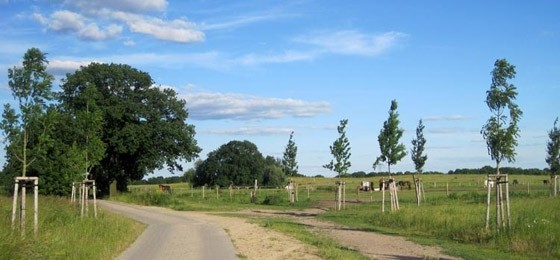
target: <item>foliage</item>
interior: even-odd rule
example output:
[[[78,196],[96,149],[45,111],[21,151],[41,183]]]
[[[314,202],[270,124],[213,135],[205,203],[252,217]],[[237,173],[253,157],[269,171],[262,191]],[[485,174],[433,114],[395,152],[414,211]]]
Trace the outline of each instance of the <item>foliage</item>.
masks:
[[[110,182],[117,180],[118,190],[125,190],[128,181],[141,179],[147,174],[157,169],[161,169],[166,165],[171,172],[177,169],[182,170],[178,160],[190,161],[198,156],[200,149],[196,144],[194,127],[185,122],[188,116],[185,106],[185,101],[177,98],[177,94],[171,89],[161,89],[155,85],[148,73],[142,72],[127,65],[113,64],[101,64],[93,63],[67,76],[63,81],[62,90],[59,96],[63,111],[87,111],[88,107],[94,107],[99,110],[102,116],[102,123],[103,127],[100,135],[105,148],[105,152],[98,165],[89,164],[91,177],[96,180],[102,192],[106,193]],[[88,91],[92,88],[96,88],[93,94]],[[90,133],[81,133],[87,137]]]
[[[348,122],[347,118],[340,121],[340,125],[336,128],[339,134],[339,138],[334,141],[330,148],[331,154],[333,155],[334,159],[327,164],[322,166],[325,168],[338,173],[338,177],[342,177],[347,175],[347,170],[351,167],[351,163],[349,159],[351,155],[350,150],[350,144],[348,139],[346,136],[345,128]]]
[[[515,66],[511,65],[504,59],[497,59],[492,72],[492,83],[490,88],[487,92],[486,103],[491,111],[492,115],[482,129],[481,133],[486,141],[487,145],[488,153],[496,163],[497,172],[499,172],[500,163],[505,159],[509,162],[514,162],[516,153],[515,149],[519,135],[518,123],[523,113],[515,102],[517,94],[516,87],[512,84],[508,83],[508,80],[515,78],[516,73]],[[509,111],[509,116],[505,113]]]
[[[399,161],[406,155],[406,148],[403,143],[398,143],[404,132],[404,130],[399,127],[400,122],[398,118],[399,114],[398,115],[397,109],[398,105],[396,100],[392,100],[388,119],[383,123],[383,127],[380,132],[378,139],[381,154],[376,160],[372,167],[376,168],[382,161],[387,163],[389,173],[391,172],[390,169],[391,165],[395,165]]]
[[[411,154],[412,161],[414,162],[416,171],[420,173],[422,172],[422,169],[425,164],[425,163],[428,158],[428,156],[424,154],[424,148],[426,143],[426,139],[424,137],[423,133],[424,125],[422,124],[422,120],[419,120],[419,123],[417,128],[416,129],[416,138],[411,141],[412,145]]]
[[[554,123],[554,127],[550,130],[548,134],[549,136],[549,140],[547,144],[547,156],[545,160],[549,166],[551,174],[558,174],[560,169],[560,128],[557,127],[558,118],[557,117]]]
[[[45,155],[43,147],[48,141],[52,123],[50,115],[47,112],[52,97],[51,88],[53,77],[46,71],[48,62],[46,54],[35,48],[31,48],[25,53],[23,58],[22,67],[14,67],[8,70],[9,86],[13,96],[18,103],[17,111],[7,103],[4,106],[3,117],[0,127],[5,133],[7,145],[7,151],[6,155],[9,163],[15,163],[11,160],[17,160],[21,165],[21,176],[27,176],[27,169],[31,164]]]
[[[198,162],[195,166],[195,171],[194,176],[190,176],[193,186],[200,186],[204,185],[213,186],[228,187],[230,184],[238,186],[249,186],[253,185],[255,180],[261,185],[277,185],[284,182],[284,176],[281,165],[278,161],[271,157],[263,158],[256,145],[246,140],[244,141],[231,141],[221,146],[216,150],[209,153],[206,160]]]
[[[293,140],[293,136],[294,132],[292,131],[290,135],[289,140],[284,152],[283,157],[282,164],[284,172],[285,175],[290,177],[297,176],[298,174],[298,167],[296,159],[297,153],[297,147],[294,141]]]

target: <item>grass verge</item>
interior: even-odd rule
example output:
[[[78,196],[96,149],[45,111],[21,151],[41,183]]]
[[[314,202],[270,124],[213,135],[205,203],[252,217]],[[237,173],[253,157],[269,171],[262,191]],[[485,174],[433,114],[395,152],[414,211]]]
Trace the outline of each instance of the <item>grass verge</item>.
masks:
[[[113,259],[128,247],[144,230],[144,224],[104,211],[99,211],[97,219],[93,218],[92,208],[88,217],[81,218],[78,207],[71,206],[67,198],[39,196],[39,225],[37,238],[33,234],[33,210],[28,207],[26,222],[26,234],[21,236],[19,230],[11,230],[11,210],[12,202],[10,197],[0,196],[0,245],[0,259]],[[32,205],[33,200],[28,200],[26,205]]]
[[[318,248],[319,256],[324,259],[369,259],[356,251],[340,245],[333,239],[310,231],[305,225],[293,222],[292,221],[280,218],[257,218],[252,220],[252,222],[256,223],[266,228],[274,230],[295,238],[304,243]]]

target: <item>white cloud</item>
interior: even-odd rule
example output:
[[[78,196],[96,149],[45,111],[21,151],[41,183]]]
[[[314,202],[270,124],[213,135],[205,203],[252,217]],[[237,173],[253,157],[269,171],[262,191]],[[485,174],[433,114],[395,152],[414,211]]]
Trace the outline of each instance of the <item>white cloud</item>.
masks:
[[[116,38],[122,33],[122,27],[118,25],[112,24],[103,29],[99,27],[96,23],[91,22],[85,17],[77,13],[65,10],[64,10],[54,12],[48,19],[39,13],[33,13],[33,18],[35,19],[52,31],[63,33],[74,33],[81,39],[99,41]]]
[[[114,24],[110,25],[103,30],[99,28],[96,24],[90,23],[79,31],[78,36],[83,39],[89,40],[100,41],[115,38],[120,35],[122,31],[122,27]]]
[[[70,60],[52,59],[54,60],[50,60],[47,69],[49,72],[55,75],[64,75],[67,73],[72,73],[78,69],[82,66],[86,66],[90,64],[90,63],[94,61],[82,61]]]
[[[66,10],[58,10],[47,16],[40,13],[34,13],[33,18],[43,25],[49,30],[54,32],[75,34],[79,38],[83,40],[89,40],[100,41],[113,39],[121,35],[124,25],[128,26],[129,30],[134,33],[138,33],[148,35],[157,39],[182,43],[200,42],[205,40],[205,35],[195,24],[184,19],[163,20],[153,16],[143,15],[147,12],[160,11],[164,11],[167,6],[167,1],[161,0],[144,1],[128,0],[115,1],[89,0],[80,0],[78,1],[66,1],[66,7],[70,7],[74,11]]]
[[[354,55],[377,56],[387,51],[407,35],[403,33],[391,31],[375,35],[364,34],[356,31],[347,30],[345,31],[323,32],[297,37],[295,41],[313,45],[319,48],[320,51],[337,54],[348,55]]]
[[[81,15],[77,13],[65,10],[57,11],[51,14],[50,18],[47,18],[38,13],[33,14],[33,17],[48,28],[53,31],[60,32],[76,32],[83,28],[85,23],[85,18]]]
[[[126,40],[122,43],[126,46],[134,46],[136,45],[135,41],[131,40],[132,39],[128,39]]]
[[[136,0],[121,0],[117,1],[97,0],[66,0],[65,3],[78,8],[85,12],[100,11],[98,10],[108,9],[120,11],[131,12],[143,12],[164,11],[169,3],[165,0],[144,0],[140,1]]]
[[[223,129],[225,128],[206,130],[202,130],[201,133],[220,135],[285,135],[290,134],[293,130],[292,128],[282,127],[273,127],[251,126],[246,127],[242,127],[232,128]]]
[[[170,21],[165,21],[158,18],[149,17],[123,12],[112,12],[111,15],[113,18],[121,21],[127,23],[127,24],[132,32],[140,33],[149,35],[161,40],[175,41],[181,43],[187,43],[205,41],[205,34],[201,31],[197,29],[195,24],[182,19],[177,19]]]
[[[310,117],[330,111],[330,105],[326,102],[311,102],[294,99],[269,98],[229,93],[218,93],[202,92],[198,93],[187,94],[185,97],[191,118],[201,120],[222,119],[243,120],[266,119],[271,119],[287,117]]]

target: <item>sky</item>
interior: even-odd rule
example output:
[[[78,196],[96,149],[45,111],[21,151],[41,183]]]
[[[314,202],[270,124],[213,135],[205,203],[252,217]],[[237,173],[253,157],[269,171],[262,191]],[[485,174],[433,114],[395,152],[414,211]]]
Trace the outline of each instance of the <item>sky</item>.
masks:
[[[505,59],[516,68],[516,78],[509,81],[518,88],[517,103],[522,111],[516,161],[502,166],[544,169],[548,134],[560,112],[560,1],[321,1],[317,0],[281,1],[124,0],[120,1],[90,0],[45,1],[0,0],[0,99],[2,104],[14,101],[8,86],[7,69],[19,65],[27,48],[36,47],[47,53],[50,71],[58,80],[91,62],[122,63],[149,73],[156,84],[176,90],[179,97],[186,100],[189,117],[186,122],[195,126],[197,143],[202,149],[199,159],[205,159],[208,153],[233,140],[247,140],[255,143],[262,154],[281,158],[292,131],[298,151],[297,158],[300,174],[309,175],[337,176],[321,166],[333,160],[329,148],[338,137],[337,128],[341,120],[348,119],[346,134],[351,146],[350,171],[374,171],[372,164],[380,154],[377,138],[389,111],[391,100],[397,100],[399,117],[404,134],[401,141],[410,150],[419,120],[423,120],[428,159],[423,170],[445,172],[459,168],[476,168],[495,164],[490,157],[480,130],[492,114],[484,101],[491,82],[491,72],[497,59]],[[414,164],[408,155],[392,167],[391,171],[414,171]],[[149,176],[171,176],[164,169]],[[376,171],[386,171],[388,167],[381,165]],[[186,168],[192,167],[193,163],[183,162]],[[52,88],[59,89],[59,80]]]

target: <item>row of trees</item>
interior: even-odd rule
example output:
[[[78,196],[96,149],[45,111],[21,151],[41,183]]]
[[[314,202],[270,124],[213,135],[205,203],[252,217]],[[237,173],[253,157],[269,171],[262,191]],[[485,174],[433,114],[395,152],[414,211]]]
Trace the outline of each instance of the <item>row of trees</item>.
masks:
[[[486,103],[492,114],[486,123],[482,128],[481,133],[486,142],[488,153],[492,159],[496,162],[495,173],[500,174],[500,165],[502,161],[514,162],[516,154],[515,149],[518,143],[519,133],[518,123],[523,113],[515,102],[518,93],[516,87],[507,81],[516,77],[515,67],[503,59],[497,59],[492,72],[492,82],[490,88],[487,92]],[[407,154],[406,147],[399,141],[405,131],[399,127],[400,122],[398,118],[397,101],[393,99],[389,112],[389,117],[384,123],[378,137],[380,152],[373,165],[374,169],[382,163],[386,163],[389,175],[391,173],[391,166],[396,164]],[[339,136],[329,148],[334,159],[322,167],[338,172],[338,176],[346,176],[351,163],[349,159],[351,155],[349,141],[344,131],[349,120],[345,119],[340,121],[338,129]],[[560,132],[557,126],[558,119],[555,120],[554,127],[549,133],[550,140],[547,145],[547,154],[546,161],[549,165],[552,174],[557,174],[560,167]],[[424,151],[426,140],[423,135],[424,124],[420,119],[416,132],[416,137],[412,141],[411,158],[415,165],[416,172],[421,173],[428,158]]]
[[[15,108],[5,103],[0,128],[4,131],[6,146],[6,163],[0,175],[0,181],[8,187],[12,186],[14,176],[40,176],[43,193],[64,195],[68,193],[72,183],[88,177],[97,181],[102,191],[107,191],[110,182],[117,180],[119,190],[126,190],[126,186],[130,181],[139,180],[152,171],[167,166],[170,171],[181,170],[180,160],[189,161],[194,160],[200,151],[195,139],[194,126],[186,123],[188,116],[185,106],[185,101],[177,98],[177,94],[171,89],[159,89],[148,74],[125,65],[93,63],[74,72],[62,79],[61,92],[52,92],[53,76],[46,71],[48,61],[45,54],[34,47],[25,53],[21,67],[14,67],[8,71],[10,89],[17,104]],[[209,153],[207,160],[195,162],[195,169],[189,170],[187,178],[196,185],[251,185],[255,179],[262,185],[277,186],[284,184],[286,177],[299,176],[297,161],[297,148],[292,131],[282,158],[264,157],[253,143],[246,141],[232,141]],[[514,161],[519,130],[517,125],[522,113],[514,102],[517,94],[515,87],[506,81],[515,77],[515,67],[503,60],[497,60],[492,75],[492,86],[487,92],[486,102],[493,114],[481,131],[487,143],[489,155],[495,160],[497,173],[503,160]],[[388,116],[378,136],[380,155],[375,159],[374,168],[385,162],[390,175],[392,167],[407,155],[406,147],[400,142],[404,132],[399,126],[397,100],[392,100]],[[347,176],[350,166],[350,143],[344,132],[349,120],[343,119],[337,129],[339,136],[329,148],[334,159],[322,167],[337,172],[339,176]],[[410,153],[417,172],[421,172],[428,158],[424,151],[426,140],[423,135],[424,125],[420,119]],[[548,155],[546,160],[555,174],[559,168],[560,133],[555,121],[554,128],[549,132]]]
[[[8,189],[13,186],[13,176],[40,176],[41,193],[63,195],[70,191],[72,182],[81,181],[85,178],[95,179],[102,192],[107,192],[110,182],[117,181],[118,190],[126,190],[127,183],[133,180],[139,180],[152,171],[167,166],[170,171],[181,170],[178,160],[190,161],[197,157],[200,150],[194,138],[194,127],[186,122],[188,115],[185,106],[185,101],[177,98],[177,94],[171,89],[161,89],[155,85],[149,74],[126,65],[93,63],[74,72],[62,79],[61,92],[52,92],[52,85],[54,78],[46,69],[48,62],[46,54],[33,47],[25,53],[21,67],[15,67],[8,70],[9,86],[18,107],[12,108],[10,104],[5,104],[0,127],[4,132],[6,147],[6,163],[0,175],[1,181]]]

